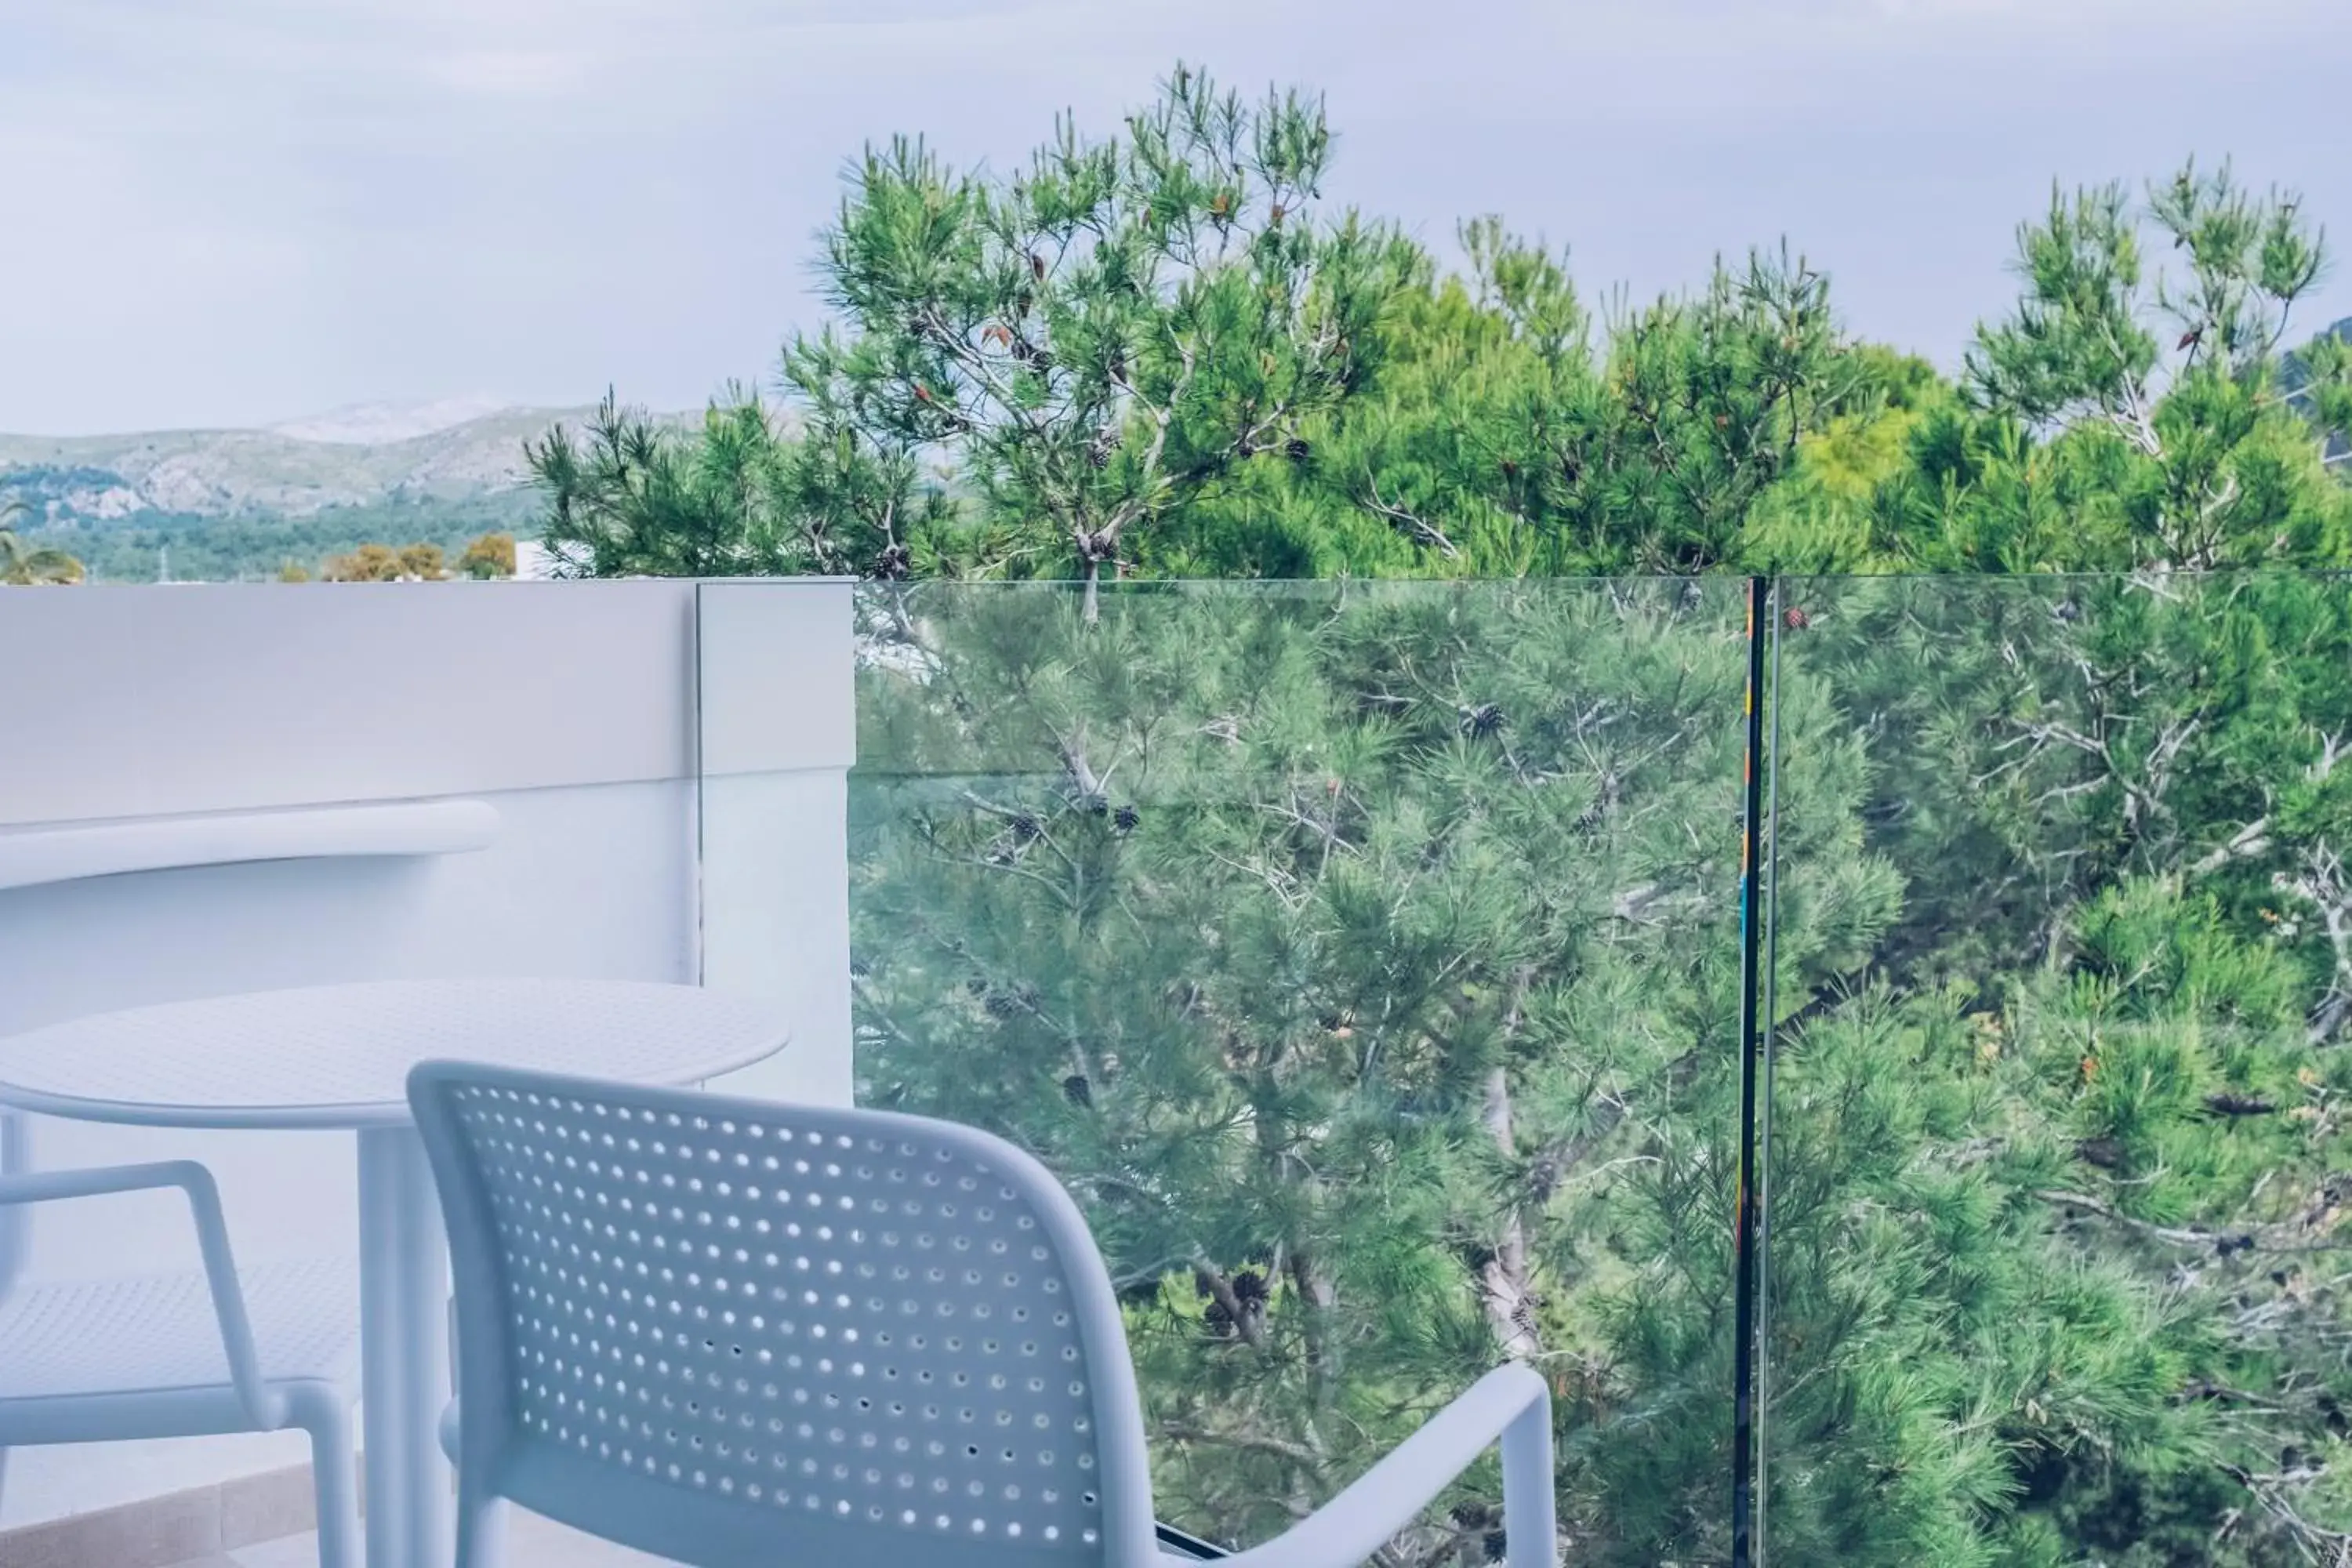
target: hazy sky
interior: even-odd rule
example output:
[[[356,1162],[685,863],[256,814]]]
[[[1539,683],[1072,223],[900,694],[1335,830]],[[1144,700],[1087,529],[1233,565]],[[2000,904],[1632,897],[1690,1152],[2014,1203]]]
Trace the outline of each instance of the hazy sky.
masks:
[[[1340,138],[1330,197],[1398,218],[1450,254],[1457,218],[1489,210],[1571,249],[1589,296],[1618,282],[1643,295],[1697,279],[1714,253],[1786,237],[1828,271],[1853,325],[1951,363],[1975,320],[2004,306],[2014,224],[2046,202],[2050,183],[2156,176],[2192,152],[2293,187],[2352,244],[2352,4],[2345,0],[1191,0],[1021,5],[1012,0],[0,0],[0,429],[62,433],[269,422],[355,402],[489,394],[524,403],[581,403],[614,383],[626,400],[690,407],[731,377],[766,379],[786,330],[818,319],[807,264],[847,158],[869,139],[921,131],[957,162],[1015,163],[1069,106],[1085,127],[1108,132],[1181,55],[1253,93],[1273,81],[1323,89]],[[2337,269],[2305,324],[2352,313],[2352,271]]]

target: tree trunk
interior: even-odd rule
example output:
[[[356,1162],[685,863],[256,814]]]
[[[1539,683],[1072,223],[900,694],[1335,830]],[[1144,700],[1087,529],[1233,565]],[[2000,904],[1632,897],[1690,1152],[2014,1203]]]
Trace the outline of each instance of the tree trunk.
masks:
[[[1516,1360],[1528,1360],[1541,1353],[1529,1274],[1526,1231],[1517,1202],[1512,1205],[1494,1255],[1480,1269],[1480,1294],[1490,1326],[1506,1354]],[[1482,1121],[1502,1153],[1507,1156],[1516,1152],[1507,1068],[1498,1065],[1488,1074]]]

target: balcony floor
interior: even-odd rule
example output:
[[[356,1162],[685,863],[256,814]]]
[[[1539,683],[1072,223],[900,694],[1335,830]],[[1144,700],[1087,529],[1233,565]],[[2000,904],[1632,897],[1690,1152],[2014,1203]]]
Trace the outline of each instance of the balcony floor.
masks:
[[[660,1568],[669,1560],[646,1555],[571,1530],[520,1510],[512,1510],[506,1561],[509,1568]],[[306,1532],[249,1546],[227,1553],[191,1560],[172,1568],[317,1568],[316,1534]]]

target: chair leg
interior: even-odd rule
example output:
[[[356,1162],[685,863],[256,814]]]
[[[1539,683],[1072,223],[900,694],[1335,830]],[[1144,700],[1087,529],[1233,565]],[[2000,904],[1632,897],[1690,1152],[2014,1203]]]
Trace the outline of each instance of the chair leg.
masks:
[[[507,1529],[507,1507],[504,1500],[494,1496],[481,1496],[461,1478],[457,1510],[457,1547],[455,1568],[501,1568],[504,1560]]]
[[[319,1401],[317,1408],[305,1412],[302,1423],[310,1433],[316,1509],[320,1568],[362,1568],[361,1531],[352,1426],[350,1408],[331,1397]]]

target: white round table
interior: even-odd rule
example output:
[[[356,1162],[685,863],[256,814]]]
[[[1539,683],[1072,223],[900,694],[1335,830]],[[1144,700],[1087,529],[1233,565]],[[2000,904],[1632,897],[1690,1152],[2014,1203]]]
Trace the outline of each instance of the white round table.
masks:
[[[404,1079],[418,1061],[452,1058],[646,1084],[691,1085],[766,1058],[786,1043],[774,1005],[680,984],[548,979],[387,982],[257,993],[98,1015],[0,1040],[0,1106],[79,1121],[189,1129],[343,1129],[358,1133],[367,1559],[372,1568],[436,1568],[454,1552],[446,1470],[436,1444],[439,1408],[447,1388],[446,1239],[425,1152],[410,1120]]]

